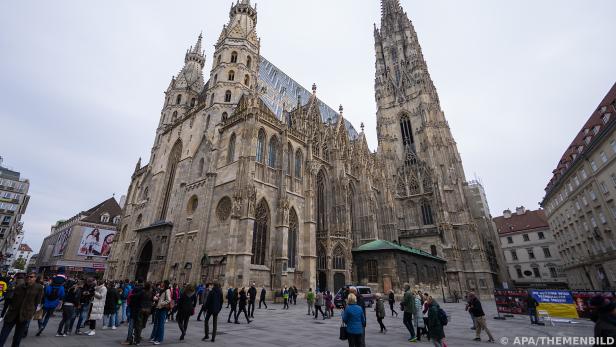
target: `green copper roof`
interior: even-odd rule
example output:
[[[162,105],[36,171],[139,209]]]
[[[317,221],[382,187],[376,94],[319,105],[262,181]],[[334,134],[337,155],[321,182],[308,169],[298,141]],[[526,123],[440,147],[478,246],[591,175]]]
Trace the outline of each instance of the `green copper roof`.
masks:
[[[437,261],[446,262],[443,258],[431,255],[431,254],[416,248],[400,245],[384,240],[376,240],[360,246],[360,247],[353,249],[353,252],[375,251],[386,250],[396,250],[430,258],[437,260]]]

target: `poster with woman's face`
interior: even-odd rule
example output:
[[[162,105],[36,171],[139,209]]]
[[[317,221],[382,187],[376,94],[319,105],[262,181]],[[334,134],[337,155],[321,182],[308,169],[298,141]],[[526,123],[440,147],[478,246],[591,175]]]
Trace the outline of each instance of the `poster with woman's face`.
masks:
[[[68,244],[69,238],[71,232],[71,228],[68,228],[58,232],[59,235],[56,242],[54,246],[52,255],[54,256],[58,256],[63,255]]]
[[[111,249],[116,231],[97,228],[85,227],[83,233],[78,251],[78,255],[85,256],[95,256],[108,257]]]

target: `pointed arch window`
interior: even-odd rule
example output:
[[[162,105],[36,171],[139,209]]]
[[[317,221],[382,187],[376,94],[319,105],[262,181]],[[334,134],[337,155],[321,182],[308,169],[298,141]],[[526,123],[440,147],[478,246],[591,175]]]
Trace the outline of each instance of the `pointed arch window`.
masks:
[[[435,245],[431,245],[430,247],[430,251],[431,255],[436,256],[438,256],[437,249]]]
[[[190,104],[191,107],[194,107],[196,104],[196,98],[192,98]]]
[[[198,177],[202,177],[203,176],[204,166],[204,158],[201,158],[198,165]]]
[[[178,112],[176,111],[174,111],[172,115],[172,122],[175,122],[177,120]]]
[[[424,225],[430,225],[434,224],[433,216],[431,206],[429,202],[425,201],[421,204],[422,220]]]
[[[278,163],[278,157],[279,145],[278,140],[276,136],[273,136],[270,140],[269,144],[268,161],[268,166],[273,167],[271,168],[276,168]]]
[[[229,62],[233,63],[237,63],[238,53],[235,51],[234,50],[231,54],[231,61]]]
[[[217,58],[217,64],[220,64],[221,62],[221,55],[219,54]]]
[[[227,90],[225,93],[225,102],[231,102],[231,95],[232,95],[230,90]]]
[[[323,246],[319,244],[317,247],[317,269],[319,270],[323,270],[327,269],[327,261],[326,254],[325,250]]]
[[[205,128],[208,129],[209,127],[210,119],[210,115],[208,114],[206,119],[206,123]]]
[[[176,105],[179,105],[181,103],[182,99],[182,95],[180,94],[178,94],[176,98]]]
[[[317,235],[326,233],[326,208],[325,203],[326,205],[325,196],[326,192],[325,191],[325,179],[323,171],[320,171],[317,177],[317,201],[316,205],[317,213]]]
[[[289,217],[288,245],[288,268],[296,268],[296,257],[298,234],[298,218],[296,213],[294,209],[291,209]]]
[[[213,80],[214,78],[214,83],[218,82],[217,81],[217,74],[215,74]]]
[[[411,123],[409,118],[408,115],[403,115],[400,119],[400,124],[403,146],[406,152],[409,148],[413,150],[414,143],[414,139],[413,137]]]
[[[215,93],[212,93],[210,97],[210,106],[214,104],[215,97]]]
[[[182,143],[179,139],[174,145],[169,155],[167,166],[165,187],[163,190],[163,196],[161,209],[159,217],[159,220],[165,220],[169,204],[170,197],[178,165],[182,151]]]
[[[288,175],[292,175],[293,167],[293,148],[291,144],[292,143],[288,143],[288,147],[287,160],[286,167],[285,167],[287,176]]]
[[[230,138],[229,143],[227,155],[227,164],[231,163],[234,161],[235,151],[236,135],[233,133]]]
[[[345,259],[344,250],[339,244],[335,249],[333,255],[333,268],[336,269],[344,270],[345,268]]]
[[[266,243],[266,239],[269,226],[269,210],[265,201],[261,200],[256,208],[254,225],[253,230],[252,251],[251,264],[265,265]]]
[[[263,129],[260,129],[258,135],[256,153],[256,161],[263,164],[264,160],[265,138],[265,133]]]
[[[250,79],[249,75],[246,74],[244,78],[244,85],[249,86],[250,80]]]
[[[299,149],[298,148],[295,154],[295,178],[300,179],[301,179],[302,175],[302,164],[303,158],[302,151]]]
[[[226,121],[228,117],[228,113],[227,112],[223,112],[222,116],[220,117],[222,117],[222,121]]]
[[[235,76],[235,72],[232,70],[230,70],[228,74],[228,81],[234,81]]]
[[[355,194],[353,185],[350,182],[348,189],[347,199],[347,203],[349,211],[350,229],[354,239],[356,239],[355,226],[354,205],[354,196]]]
[[[247,59],[247,63],[246,61],[247,68],[251,69],[249,68],[251,68],[252,60],[251,56],[248,56]]]

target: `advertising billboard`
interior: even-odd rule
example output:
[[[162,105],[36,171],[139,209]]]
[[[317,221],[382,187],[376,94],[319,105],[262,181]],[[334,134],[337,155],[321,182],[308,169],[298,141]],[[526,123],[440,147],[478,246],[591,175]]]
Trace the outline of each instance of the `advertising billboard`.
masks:
[[[496,289],[494,292],[494,296],[498,312],[508,314],[528,314],[526,299],[529,293],[525,290]]]
[[[52,256],[59,256],[63,255],[68,245],[69,239],[71,232],[71,228],[67,228],[57,233],[59,234],[54,245],[53,251],[52,252]]]
[[[97,228],[85,227],[82,236],[79,248],[78,249],[78,255],[83,256],[93,256],[108,257],[113,243],[116,231]]]
[[[531,294],[539,304],[536,310],[546,310],[552,317],[571,318],[578,318],[578,314],[576,308],[571,292],[564,290],[530,290]]]

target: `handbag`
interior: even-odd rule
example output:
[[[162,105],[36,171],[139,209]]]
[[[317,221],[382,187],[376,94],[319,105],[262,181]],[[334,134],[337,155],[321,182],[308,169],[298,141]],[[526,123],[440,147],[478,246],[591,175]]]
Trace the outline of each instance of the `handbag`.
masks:
[[[35,312],[33,317],[32,320],[39,320],[43,319],[44,314],[44,310],[41,308]]]
[[[340,327],[340,332],[339,339],[342,340],[347,340],[348,338],[347,332],[346,329],[346,325],[343,321]]]

